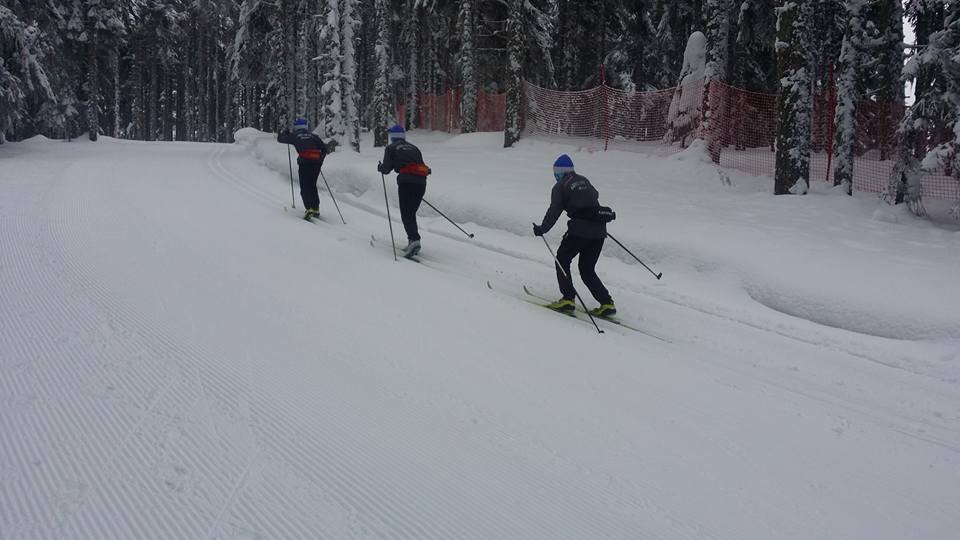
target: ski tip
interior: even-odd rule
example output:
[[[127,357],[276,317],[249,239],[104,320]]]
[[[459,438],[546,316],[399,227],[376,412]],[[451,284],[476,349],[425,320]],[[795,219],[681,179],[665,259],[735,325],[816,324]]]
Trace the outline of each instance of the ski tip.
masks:
[[[493,289],[492,285],[490,281],[487,281],[486,283],[488,288],[492,290],[494,290]]]
[[[526,293],[532,296],[533,294],[528,288],[526,285],[523,285],[522,287],[525,293]]]

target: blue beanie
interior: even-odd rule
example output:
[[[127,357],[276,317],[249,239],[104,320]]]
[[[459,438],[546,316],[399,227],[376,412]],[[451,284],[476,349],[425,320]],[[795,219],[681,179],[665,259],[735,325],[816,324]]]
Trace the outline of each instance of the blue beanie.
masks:
[[[388,135],[390,140],[405,139],[405,131],[403,127],[398,124],[393,125],[388,131]]]
[[[301,117],[296,119],[293,124],[295,130],[307,130],[309,129],[308,125],[308,121],[304,118]]]
[[[554,174],[558,179],[570,172],[574,172],[574,165],[571,158],[565,154],[561,154],[553,164]]]

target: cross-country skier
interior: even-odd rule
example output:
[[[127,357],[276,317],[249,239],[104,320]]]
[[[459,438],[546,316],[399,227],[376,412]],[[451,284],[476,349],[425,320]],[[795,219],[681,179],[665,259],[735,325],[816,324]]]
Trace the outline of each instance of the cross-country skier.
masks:
[[[309,219],[319,216],[319,197],[317,182],[324,159],[331,149],[324,143],[320,137],[310,131],[307,120],[303,118],[298,118],[294,121],[293,132],[285,131],[278,134],[278,142],[284,144],[294,144],[298,154],[297,162],[299,175],[300,191],[305,211],[304,219]],[[331,141],[330,146],[335,146],[335,142]]]
[[[571,158],[563,153],[554,163],[554,177],[556,182],[552,189],[550,205],[540,225],[533,225],[534,236],[542,236],[550,230],[565,210],[569,218],[567,228],[556,254],[557,260],[557,277],[562,298],[547,306],[557,311],[574,311],[575,292],[570,271],[571,260],[579,254],[578,265],[581,277],[593,296],[602,305],[590,311],[593,315],[602,317],[615,314],[616,310],[612,298],[596,273],[595,266],[600,256],[606,235],[606,223],[612,219],[613,211],[599,205],[597,191],[585,177],[576,174]]]
[[[408,245],[402,249],[404,257],[411,257],[417,254],[421,249],[416,213],[420,205],[426,190],[426,177],[432,171],[424,164],[421,152],[416,146],[407,141],[403,127],[399,125],[395,125],[388,130],[390,144],[385,147],[383,159],[377,169],[383,174],[389,174],[392,170],[398,173],[397,179],[399,200],[402,221],[408,238]]]

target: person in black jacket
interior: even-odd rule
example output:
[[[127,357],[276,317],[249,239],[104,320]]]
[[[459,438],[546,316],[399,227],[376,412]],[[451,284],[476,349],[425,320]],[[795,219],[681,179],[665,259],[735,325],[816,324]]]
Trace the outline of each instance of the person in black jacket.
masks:
[[[278,134],[278,142],[284,144],[294,144],[298,154],[297,162],[299,175],[300,191],[305,211],[304,219],[309,219],[319,216],[319,197],[317,182],[323,162],[328,152],[328,147],[320,137],[310,131],[306,119],[299,118],[294,121],[294,132],[284,131]]]
[[[556,182],[552,189],[550,206],[540,225],[533,225],[533,231],[536,236],[542,236],[551,229],[565,210],[568,216],[567,230],[556,253],[557,260],[556,271],[562,298],[547,306],[558,311],[574,311],[575,292],[570,271],[571,260],[579,254],[578,265],[581,277],[593,296],[601,305],[590,313],[601,317],[615,314],[616,310],[612,298],[596,273],[595,266],[599,259],[606,235],[606,221],[600,217],[601,209],[613,214],[610,210],[599,205],[597,191],[585,177],[576,174],[571,158],[564,153],[554,162],[554,175]]]
[[[382,162],[378,164],[378,171],[385,175],[393,171],[397,172],[398,195],[402,221],[408,238],[408,245],[402,249],[403,255],[410,258],[419,252],[421,247],[416,214],[425,193],[427,176],[431,171],[424,163],[420,150],[414,145],[406,141],[405,132],[402,126],[396,124],[388,130],[390,142],[385,148]]]

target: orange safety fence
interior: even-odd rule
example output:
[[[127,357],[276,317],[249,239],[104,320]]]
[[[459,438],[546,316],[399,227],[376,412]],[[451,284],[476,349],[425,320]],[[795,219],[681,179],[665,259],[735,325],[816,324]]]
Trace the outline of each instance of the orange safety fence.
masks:
[[[681,151],[695,138],[705,139],[711,158],[722,167],[739,170],[750,174],[773,176],[775,168],[775,144],[777,124],[776,95],[745,91],[714,80],[707,84],[701,80],[674,88],[643,92],[628,92],[603,85],[583,91],[562,91],[546,89],[524,81],[522,119],[525,134],[594,139],[606,149],[610,146],[626,149],[641,143],[661,154]],[[857,126],[854,145],[853,185],[856,191],[880,193],[887,187],[896,152],[896,130],[904,113],[903,105],[864,101],[856,104]],[[835,96],[829,92],[815,96],[811,122],[810,180],[832,182]],[[442,95],[419,95],[418,128],[460,132],[462,92],[452,89]],[[477,131],[500,131],[504,129],[505,95],[478,92]],[[960,201],[960,182],[945,171],[923,173],[921,180],[925,197]],[[701,118],[705,108],[709,117]]]

